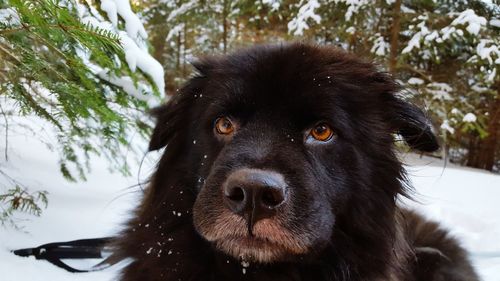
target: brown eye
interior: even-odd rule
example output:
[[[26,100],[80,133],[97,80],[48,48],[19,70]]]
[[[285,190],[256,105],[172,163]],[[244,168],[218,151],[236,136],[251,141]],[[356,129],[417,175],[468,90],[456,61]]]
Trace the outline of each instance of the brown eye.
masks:
[[[333,131],[330,126],[325,123],[321,123],[317,125],[310,131],[310,135],[316,140],[325,142],[331,139],[333,135]]]
[[[217,119],[215,123],[215,128],[217,133],[223,135],[228,135],[233,133],[234,129],[234,127],[230,119],[226,117],[221,117]]]

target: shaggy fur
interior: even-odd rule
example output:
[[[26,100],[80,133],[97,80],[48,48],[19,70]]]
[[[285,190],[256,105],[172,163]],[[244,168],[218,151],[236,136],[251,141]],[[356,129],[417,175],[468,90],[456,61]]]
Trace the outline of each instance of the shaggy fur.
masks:
[[[390,75],[377,70],[375,66],[335,48],[297,44],[257,47],[226,56],[204,58],[195,64],[198,72],[169,102],[153,111],[158,121],[150,142],[151,151],[166,147],[144,198],[127,228],[115,243],[117,258],[132,258],[132,262],[124,269],[121,281],[155,280],[230,281],[237,280],[308,280],[315,281],[437,280],[478,281],[465,253],[458,243],[435,223],[426,221],[414,213],[397,207],[396,196],[408,196],[404,170],[394,151],[394,133],[401,135],[410,147],[423,151],[435,151],[438,145],[429,122],[418,108],[401,100],[396,94],[401,90]],[[222,189],[230,174],[240,169],[258,169],[279,173],[286,183],[287,201],[277,208],[275,215],[258,220],[249,231],[247,218],[232,212],[225,206]],[[311,141],[309,133],[318,121],[328,124],[334,131],[333,138],[326,142]],[[227,116],[234,122],[235,133],[224,139],[214,131],[215,119]]]

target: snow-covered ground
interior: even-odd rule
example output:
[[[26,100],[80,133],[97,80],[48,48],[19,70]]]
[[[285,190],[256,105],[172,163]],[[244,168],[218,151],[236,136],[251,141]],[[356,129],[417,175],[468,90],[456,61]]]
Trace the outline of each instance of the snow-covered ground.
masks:
[[[39,142],[22,135],[16,135],[8,139],[11,146],[8,163],[2,158],[0,162],[0,168],[33,189],[49,190],[49,205],[40,218],[31,218],[19,222],[19,226],[24,226],[25,233],[7,228],[0,228],[0,281],[45,280],[55,281],[62,280],[114,280],[118,271],[117,267],[98,272],[73,274],[58,268],[45,261],[18,257],[9,252],[13,249],[36,246],[45,243],[111,235],[120,229],[120,225],[127,219],[127,211],[137,205],[141,191],[138,187],[126,188],[137,183],[137,176],[127,178],[120,175],[109,173],[106,162],[100,159],[92,159],[92,171],[87,182],[71,183],[64,180],[58,171],[57,158]],[[459,167],[449,164],[445,168],[439,160],[428,158],[421,159],[411,154],[404,157],[406,162],[410,163],[408,170],[417,192],[416,199],[421,203],[409,202],[404,203],[413,206],[429,217],[443,222],[462,242],[471,253],[476,267],[484,281],[500,281],[500,176],[483,171]],[[143,178],[154,166],[154,160],[143,165]],[[132,169],[135,175],[139,165],[134,165]],[[155,159],[158,155],[152,155],[150,159]],[[4,184],[6,180],[0,177]]]
[[[407,170],[417,193],[414,197],[418,202],[411,202],[405,201],[404,203],[418,210],[428,218],[441,222],[455,236],[460,239],[463,245],[471,254],[473,262],[483,281],[500,281],[500,175],[481,170],[457,166],[447,163],[446,168],[441,160],[425,157],[420,159],[411,153],[404,158],[407,164]]]

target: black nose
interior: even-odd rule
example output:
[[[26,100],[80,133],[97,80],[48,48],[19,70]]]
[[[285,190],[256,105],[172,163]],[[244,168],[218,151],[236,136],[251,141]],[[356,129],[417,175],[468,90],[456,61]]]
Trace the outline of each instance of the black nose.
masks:
[[[277,172],[266,170],[242,168],[231,173],[223,185],[224,197],[226,206],[233,212],[242,216],[247,220],[250,234],[252,232],[253,224],[263,218],[273,216],[276,212],[277,207],[285,203],[287,198],[286,193],[286,185],[283,176]]]

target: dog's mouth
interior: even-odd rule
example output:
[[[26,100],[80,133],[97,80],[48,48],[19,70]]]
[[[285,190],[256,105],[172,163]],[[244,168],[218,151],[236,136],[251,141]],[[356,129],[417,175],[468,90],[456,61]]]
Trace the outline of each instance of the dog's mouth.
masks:
[[[198,226],[198,231],[207,240],[212,243],[221,251],[235,258],[253,262],[268,263],[279,261],[283,261],[291,257],[308,253],[309,246],[308,239],[291,232],[274,219],[264,219],[257,222],[253,227],[253,232],[249,232],[244,218],[235,215],[223,210],[223,214],[216,219],[215,223],[211,223],[199,222],[194,224]]]
[[[216,241],[217,244],[226,243],[233,245],[235,248],[246,249],[253,249],[257,250],[262,249],[269,249],[273,248],[277,249],[280,248],[284,248],[283,246],[277,243],[265,238],[261,238],[253,236],[247,235],[249,236],[235,236],[227,237],[223,239]]]
[[[305,252],[301,249],[292,248],[277,241],[274,241],[268,238],[247,235],[245,236],[229,236],[213,241],[218,249],[236,258],[250,262],[269,263],[285,259],[287,255],[297,255]]]

